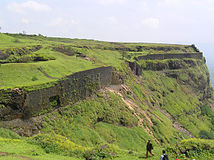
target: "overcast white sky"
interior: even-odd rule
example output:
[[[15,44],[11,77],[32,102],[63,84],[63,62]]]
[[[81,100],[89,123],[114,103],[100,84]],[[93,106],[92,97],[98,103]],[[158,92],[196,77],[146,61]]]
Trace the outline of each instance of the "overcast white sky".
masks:
[[[49,36],[57,36],[75,38],[86,38],[109,41],[160,42],[166,43],[209,44],[214,44],[214,34],[213,30],[214,26],[214,0],[0,0],[0,26],[2,27],[1,32],[22,32],[23,30],[30,34],[33,33],[38,34],[38,33]]]

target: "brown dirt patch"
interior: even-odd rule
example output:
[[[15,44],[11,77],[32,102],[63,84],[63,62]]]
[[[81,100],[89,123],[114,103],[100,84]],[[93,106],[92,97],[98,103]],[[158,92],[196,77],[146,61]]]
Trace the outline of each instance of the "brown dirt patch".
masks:
[[[152,120],[150,118],[147,114],[146,111],[142,110],[142,108],[141,108],[134,102],[130,99],[126,98],[123,93],[129,91],[131,91],[128,86],[124,85],[112,85],[108,87],[106,87],[106,91],[108,91],[119,95],[127,106],[129,107],[129,109],[133,111],[135,116],[138,118],[138,126],[142,127],[143,129],[144,127],[145,132],[147,132],[150,136],[154,138],[157,143],[159,143],[159,142],[155,137],[152,131],[145,125],[144,124],[143,122],[146,120],[149,124],[151,126],[153,126]],[[146,118],[145,119],[141,118],[141,114],[142,115]]]
[[[0,156],[8,156],[9,155],[8,152],[0,152]]]
[[[4,152],[0,152],[0,156],[6,156],[15,157],[19,159],[26,160],[33,160],[33,159],[26,156],[16,155],[10,154],[12,153]]]

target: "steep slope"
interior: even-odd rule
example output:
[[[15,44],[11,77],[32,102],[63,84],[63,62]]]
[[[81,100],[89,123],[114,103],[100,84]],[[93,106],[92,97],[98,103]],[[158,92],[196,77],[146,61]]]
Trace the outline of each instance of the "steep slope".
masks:
[[[213,87],[214,85],[214,77],[213,79],[214,75],[214,67],[213,62],[208,64],[207,64],[210,72],[211,78],[211,83]]]
[[[39,100],[49,99],[49,104],[38,103],[39,107],[46,106],[31,117],[24,119],[2,119],[0,125],[16,132],[23,136],[30,136],[29,140],[24,138],[23,142],[41,148],[40,156],[47,153],[89,159],[102,159],[106,158],[125,159],[144,159],[145,147],[148,138],[153,140],[155,156],[150,159],[158,159],[162,148],[167,148],[172,158],[183,158],[175,153],[184,153],[190,157],[199,156],[203,157],[207,152],[206,159],[213,159],[213,150],[212,141],[195,139],[183,141],[179,144],[181,150],[177,150],[174,146],[184,139],[191,138],[203,138],[214,139],[213,92],[210,82],[209,73],[204,58],[198,49],[193,45],[182,45],[130,43],[114,43],[89,40],[77,40],[25,35],[10,35],[3,35],[10,38],[6,47],[0,48],[2,50],[8,49],[9,44],[20,47],[32,45],[42,45],[41,50],[27,54],[33,56],[38,53],[44,56],[54,57],[45,61],[35,61],[31,59],[23,61],[24,54],[14,54],[18,58],[12,62],[22,59],[18,63],[12,63],[8,58],[0,65],[0,72],[4,75],[0,78],[2,91],[8,93],[16,87],[23,90],[24,96],[35,92],[43,96],[36,96]],[[65,76],[71,75],[76,72],[94,68],[103,66],[113,66],[112,78],[107,87],[100,87],[99,82],[102,78],[102,74],[98,76],[92,76],[97,78],[99,83],[81,83],[83,87],[73,90],[71,86],[83,80],[77,79],[69,82],[67,87],[63,87],[61,80],[67,80]],[[0,102],[2,115],[5,107],[9,107],[17,113],[17,109],[10,102],[12,95],[1,94]],[[66,95],[61,94],[65,89],[72,92],[69,103],[61,103]],[[12,73],[13,68],[26,77],[20,77]],[[79,98],[84,92],[86,96]],[[49,98],[48,94],[56,99]],[[18,113],[23,113],[21,108]],[[30,156],[26,152],[24,156]],[[33,159],[36,155],[30,155]],[[54,93],[51,88],[55,88]],[[207,148],[203,146],[207,143]],[[47,95],[43,94],[44,90]],[[9,153],[17,153],[13,151]]]

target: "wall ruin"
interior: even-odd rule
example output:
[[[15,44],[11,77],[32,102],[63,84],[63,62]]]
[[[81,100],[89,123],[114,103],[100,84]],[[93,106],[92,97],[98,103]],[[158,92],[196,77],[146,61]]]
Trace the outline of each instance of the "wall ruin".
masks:
[[[18,118],[22,118],[27,119],[33,116],[39,115],[41,111],[45,110],[52,109],[64,106],[70,103],[74,103],[91,95],[95,91],[110,84],[112,77],[112,71],[113,71],[112,67],[101,67],[92,69],[75,73],[57,81],[52,87],[49,87],[31,91],[27,91],[21,88],[10,89],[6,90],[0,90],[0,120],[10,120]]]

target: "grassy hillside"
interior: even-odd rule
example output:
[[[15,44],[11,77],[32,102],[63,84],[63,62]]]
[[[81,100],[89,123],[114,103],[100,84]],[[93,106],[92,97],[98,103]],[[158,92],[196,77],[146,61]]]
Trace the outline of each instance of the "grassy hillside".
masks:
[[[150,44],[141,44],[143,43],[133,44],[113,43],[88,40],[67,39],[63,38],[49,38],[42,36],[31,35],[13,34],[0,34],[0,49],[2,50],[27,47],[38,45],[43,46],[40,50],[26,54],[20,56],[20,55],[12,53],[7,59],[2,61],[7,63],[1,65],[0,76],[1,74],[0,85],[0,89],[37,85],[43,84],[49,82],[55,81],[59,78],[72,74],[72,73],[97,67],[107,65],[111,65],[119,69],[123,58],[129,56],[130,54],[132,58],[135,55],[150,54],[166,52],[177,52],[194,52],[194,48],[190,46],[178,45]],[[82,57],[80,56],[87,56],[88,59]],[[143,46],[145,48],[140,48]]]
[[[134,62],[134,57],[147,54],[182,53],[193,54],[200,51],[193,45],[181,45],[159,44],[137,43],[117,43],[88,40],[83,40],[63,38],[55,38],[32,35],[10,34],[0,34],[0,57],[7,57],[0,60],[0,89],[5,89],[19,87],[38,89],[48,87],[48,82],[56,82],[61,78],[76,72],[98,67],[111,65],[114,69],[114,74],[118,76],[121,83],[114,84],[93,93],[91,96],[84,100],[53,110],[49,113],[45,112],[40,114],[40,116],[31,118],[27,120],[0,121],[0,125],[11,130],[0,129],[0,159],[85,159],[89,160],[104,159],[115,159],[119,160],[140,159],[145,159],[146,145],[149,138],[153,142],[155,156],[148,159],[159,159],[163,148],[164,148],[171,159],[213,159],[214,155],[214,120],[212,88],[210,86],[208,70],[203,59],[143,60],[137,61],[136,64],[143,68],[141,75],[137,76],[134,71],[130,69],[127,61]],[[36,134],[28,137],[20,136],[14,133],[15,132],[21,135],[29,135],[34,129]],[[34,51],[30,48],[40,45],[41,49]],[[17,52],[17,49],[23,52]]]

